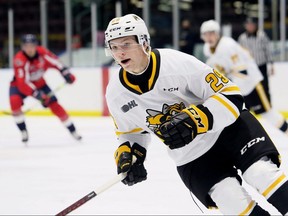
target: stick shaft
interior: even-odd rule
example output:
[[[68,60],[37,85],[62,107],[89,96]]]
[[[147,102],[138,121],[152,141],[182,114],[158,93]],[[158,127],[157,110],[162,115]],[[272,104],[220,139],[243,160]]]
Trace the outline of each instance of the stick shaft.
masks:
[[[81,206],[96,196],[110,188],[114,185],[119,182],[126,177],[126,173],[121,173],[119,174],[98,188],[94,191],[91,192],[68,207],[61,211],[60,213],[56,214],[56,216],[64,216]]]
[[[88,202],[88,201],[98,195],[93,191],[91,192],[71,205],[57,214],[55,215],[58,216],[64,216],[81,206],[85,203]]]
[[[103,192],[110,188],[111,187],[115,184],[119,182],[126,177],[126,173],[121,173],[115,176],[115,177],[111,179],[101,186],[96,189],[95,191],[97,194],[98,195]]]

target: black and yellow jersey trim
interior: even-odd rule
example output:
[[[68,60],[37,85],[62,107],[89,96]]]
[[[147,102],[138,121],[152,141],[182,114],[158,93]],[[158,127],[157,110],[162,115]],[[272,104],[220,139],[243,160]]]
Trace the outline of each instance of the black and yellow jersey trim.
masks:
[[[213,98],[219,102],[224,106],[233,114],[236,119],[238,118],[239,114],[235,109],[235,108],[230,105],[227,101],[224,101],[226,100],[222,98],[218,95],[214,95],[210,98]]]
[[[150,62],[148,67],[144,73],[140,75],[134,75],[129,73],[125,70],[122,68],[120,69],[119,78],[122,85],[130,91],[136,94],[140,95],[149,91],[153,89],[159,75],[160,61],[160,55],[158,50],[156,49],[155,49],[151,51],[150,60]]]

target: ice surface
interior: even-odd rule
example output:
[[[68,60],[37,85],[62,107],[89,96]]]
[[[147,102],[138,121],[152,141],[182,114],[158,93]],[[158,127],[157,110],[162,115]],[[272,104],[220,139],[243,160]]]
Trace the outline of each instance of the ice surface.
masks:
[[[30,140],[27,147],[21,142],[20,134],[14,123],[13,119],[9,116],[0,116],[0,215],[54,215],[92,191],[98,188],[116,175],[116,170],[113,157],[114,151],[118,144],[114,135],[112,118],[106,117],[85,117],[71,118],[83,136],[83,140],[79,143],[73,139],[56,117],[26,117],[27,126],[30,133]],[[168,156],[164,145],[153,137],[148,152],[146,166],[148,173],[148,180],[132,187],[119,183],[105,191],[71,213],[73,215],[204,215],[194,203],[188,191],[178,176],[174,163]],[[282,167],[288,174],[288,138],[284,135],[264,122],[262,122],[282,154]],[[268,204],[250,188],[246,186],[258,202],[273,214],[277,214],[276,210]],[[196,200],[205,215],[220,214],[217,210],[207,210]]]

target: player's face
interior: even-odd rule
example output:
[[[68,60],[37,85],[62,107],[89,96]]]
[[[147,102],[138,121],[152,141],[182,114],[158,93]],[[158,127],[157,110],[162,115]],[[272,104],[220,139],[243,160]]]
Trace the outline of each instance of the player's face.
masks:
[[[211,48],[212,47],[215,47],[218,41],[220,36],[219,35],[219,34],[213,31],[214,32],[205,32],[205,33],[201,35],[201,37],[204,41],[204,42],[209,44]]]
[[[36,52],[36,47],[37,45],[33,43],[26,43],[22,44],[22,50],[30,57],[31,57],[35,56]]]
[[[256,24],[252,23],[246,23],[245,26],[246,30],[250,33],[254,33],[255,32],[257,28]]]
[[[113,56],[117,62],[121,67],[127,71],[135,73],[135,74],[143,72],[143,71],[146,67],[148,63],[148,59],[146,54],[144,52],[141,45],[136,42],[136,38],[133,36],[129,36],[125,37],[112,40],[109,42],[110,46],[110,52],[111,50]]]

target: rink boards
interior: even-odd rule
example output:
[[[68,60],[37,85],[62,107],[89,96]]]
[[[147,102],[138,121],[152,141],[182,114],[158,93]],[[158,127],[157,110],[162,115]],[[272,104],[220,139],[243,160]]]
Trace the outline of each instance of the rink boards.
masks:
[[[66,85],[56,92],[57,97],[60,102],[68,111],[73,116],[104,116],[108,115],[108,111],[105,99],[105,90],[110,77],[112,73],[117,73],[119,68],[115,67],[105,68],[107,67],[77,67],[71,68],[71,72],[76,75],[77,81],[72,85]],[[277,110],[283,113],[288,118],[288,78],[287,74],[288,68],[288,62],[276,62],[274,68],[275,68],[274,73],[271,77],[270,82],[272,101],[272,106]],[[13,69],[0,69],[0,84],[1,88],[0,107],[0,111],[10,111],[9,98],[9,84],[13,76]],[[30,109],[32,110],[26,115],[51,115],[50,111],[45,109],[36,101],[32,98],[26,98],[23,110]],[[50,69],[45,74],[46,81],[52,89],[57,89],[64,81],[60,74],[56,70]]]

